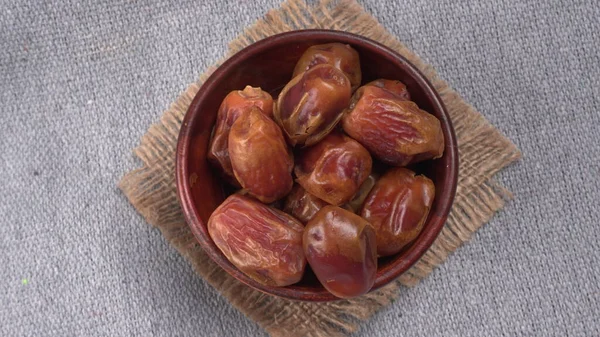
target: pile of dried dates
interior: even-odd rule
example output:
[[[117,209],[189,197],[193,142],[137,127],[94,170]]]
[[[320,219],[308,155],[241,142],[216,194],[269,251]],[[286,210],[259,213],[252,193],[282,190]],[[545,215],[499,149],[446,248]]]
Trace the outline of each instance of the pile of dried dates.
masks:
[[[259,283],[270,286],[286,286],[299,282],[303,277],[307,263],[323,286],[336,297],[349,298],[369,292],[375,281],[378,258],[398,253],[418,236],[428,216],[435,194],[434,183],[428,178],[404,167],[422,161],[441,157],[444,149],[444,139],[439,119],[422,110],[412,101],[405,85],[397,80],[379,79],[361,86],[361,71],[358,53],[348,45],[332,43],[309,47],[297,63],[291,80],[283,89],[275,101],[268,92],[248,86],[242,90],[229,93],[220,106],[209,149],[208,159],[228,183],[240,191],[229,196],[213,213],[208,222],[208,231],[213,241],[234,266]],[[383,166],[386,170],[375,170],[374,166]]]

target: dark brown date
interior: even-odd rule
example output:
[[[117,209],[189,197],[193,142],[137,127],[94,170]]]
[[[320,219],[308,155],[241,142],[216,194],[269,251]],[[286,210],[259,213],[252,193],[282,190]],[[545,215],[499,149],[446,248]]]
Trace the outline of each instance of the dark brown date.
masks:
[[[324,64],[315,66],[293,78],[284,88],[278,98],[274,111],[274,119],[284,130],[291,145],[309,146],[317,143],[329,133],[341,119],[343,110],[349,105],[351,95],[350,82],[343,72],[331,65]]]
[[[265,203],[271,203],[287,195],[293,186],[293,179],[291,173],[294,163],[292,154],[280,129],[275,122],[261,112],[259,108],[253,106],[248,112],[240,116],[233,124],[230,131],[228,144],[230,157],[234,175],[244,189],[251,195]]]
[[[306,226],[303,237],[303,245],[306,258],[315,274],[323,286],[334,295],[341,298],[348,298],[362,295],[369,291],[374,284],[377,268],[376,245],[376,238],[374,229],[366,220],[351,212],[335,206],[324,206]]]
[[[262,284],[270,286],[286,286],[296,283],[302,278],[306,263],[302,243],[303,225],[295,219],[284,212],[274,209],[251,198],[237,194],[229,196],[213,213],[208,222],[208,233],[216,245],[232,264],[251,278]]]
[[[211,140],[207,157],[210,163],[221,172],[224,178],[231,184],[237,187],[240,186],[234,176],[228,149],[228,140],[231,127],[237,118],[242,114],[246,113],[251,107],[255,106],[261,109],[264,114],[272,118],[273,110],[273,100],[270,94],[258,88],[254,88],[250,86],[246,86],[243,90],[238,90],[230,92],[222,102],[217,114],[217,119]]]
[[[370,174],[372,166],[372,159],[368,151],[356,141],[338,132],[332,132],[316,145],[303,149],[297,154],[295,172],[299,184],[310,193],[332,205],[340,205],[348,201],[353,197]]]
[[[319,64],[328,64],[334,66],[342,71],[347,76],[351,83],[352,91],[355,91],[360,85],[362,76],[358,52],[348,45],[337,43],[328,43],[330,44],[315,45],[308,48],[300,58],[294,70],[293,77],[298,75]]]
[[[385,163],[396,166],[405,166],[412,163],[441,157],[444,149],[444,138],[439,120],[434,116],[420,109],[414,102],[397,99],[388,91],[374,86],[366,86],[358,89],[353,98],[353,102],[344,114],[342,121],[342,125],[345,132],[364,146],[376,157]]]
[[[374,186],[364,203],[361,214],[375,229],[377,237],[377,253],[381,256],[386,256],[396,254],[416,238],[421,231],[430,211],[435,195],[435,188],[433,182],[428,178],[422,175],[416,176],[414,172],[405,168],[393,168],[381,177]]]
[[[301,221],[301,222],[306,223],[313,218],[316,213],[324,206],[328,205],[328,203],[307,192],[302,186],[295,184],[290,193],[286,198],[283,210]]]

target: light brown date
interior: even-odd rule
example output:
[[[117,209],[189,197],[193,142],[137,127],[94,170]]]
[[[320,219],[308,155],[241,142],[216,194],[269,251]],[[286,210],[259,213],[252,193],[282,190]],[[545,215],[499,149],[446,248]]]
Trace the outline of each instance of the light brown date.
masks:
[[[370,290],[374,283],[377,269],[376,244],[376,238],[374,229],[366,220],[351,212],[335,206],[324,206],[306,226],[303,236],[303,244],[305,255],[309,264],[322,285],[335,296],[342,298],[349,298],[364,294]]]
[[[297,177],[297,182],[308,192],[332,205],[340,205],[350,200],[356,193],[361,185],[367,178],[371,172],[372,166],[372,159],[368,151],[356,141],[338,132],[332,132],[316,145],[301,150],[296,157],[295,173]]]
[[[421,231],[430,211],[435,195],[435,188],[433,182],[428,178],[421,175],[417,176],[411,170],[404,168],[393,168],[381,177],[374,186],[364,203],[361,214],[375,229],[377,237],[377,253],[381,256],[386,256],[396,254],[416,238]]]
[[[337,43],[328,43],[330,44],[315,45],[308,48],[300,58],[294,70],[293,77],[298,75],[319,64],[328,64],[334,66],[342,71],[347,76],[351,83],[352,91],[355,91],[360,85],[362,76],[358,52],[348,45]]]
[[[262,284],[270,286],[286,286],[296,283],[302,278],[306,263],[302,243],[303,225],[288,214],[265,205],[254,199],[234,193],[229,197],[213,212],[208,222],[208,233],[216,245],[232,264],[251,278]]]
[[[255,106],[261,109],[264,114],[272,118],[273,108],[273,100],[270,94],[258,88],[254,88],[250,86],[246,86],[243,90],[238,90],[230,92],[225,98],[221,104],[218,112],[215,126],[211,140],[207,157],[210,163],[221,172],[224,178],[232,185],[239,187],[239,182],[235,179],[232,168],[228,148],[228,140],[231,127],[237,118],[248,111],[251,107]]]
[[[316,213],[324,206],[328,205],[328,203],[307,192],[302,186],[295,184],[291,191],[286,198],[283,210],[289,214],[295,217],[303,223],[306,223],[313,218]]]
[[[366,86],[358,89],[353,98],[353,102],[343,116],[342,125],[345,132],[364,146],[376,157],[383,162],[395,166],[403,166],[424,160],[438,158],[442,156],[444,148],[444,138],[439,120],[434,116],[420,109],[414,102],[401,100],[391,97],[389,92],[382,96],[380,94],[383,89],[372,86]]]
[[[317,143],[329,133],[341,119],[343,110],[349,105],[351,95],[350,82],[341,70],[327,64],[322,64],[311,68],[293,78],[284,88],[278,98],[274,111],[274,119],[284,130],[291,145],[309,146]]]
[[[244,190],[264,203],[271,203],[287,195],[293,186],[293,179],[291,173],[294,163],[292,154],[280,129],[275,122],[261,112],[259,108],[253,106],[248,112],[240,116],[233,124],[231,128],[228,143],[229,153],[234,174]]]

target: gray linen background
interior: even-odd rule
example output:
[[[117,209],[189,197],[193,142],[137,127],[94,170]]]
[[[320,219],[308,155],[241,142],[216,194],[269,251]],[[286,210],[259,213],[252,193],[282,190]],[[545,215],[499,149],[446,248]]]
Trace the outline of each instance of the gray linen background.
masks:
[[[189,265],[138,215],[115,185],[125,172],[140,165],[130,153],[146,130],[188,84],[226,52],[226,42],[280,1],[275,0],[210,2],[202,1],[0,1],[0,336],[244,336],[265,335],[257,326],[234,309],[195,273]],[[564,336],[600,336],[600,227],[600,183],[600,88],[600,6],[596,0],[514,1],[484,1],[364,0],[362,4],[407,45],[438,69],[441,76],[522,149],[524,160],[502,172],[499,178],[517,197],[418,287],[404,290],[399,300],[364,324],[357,336]]]

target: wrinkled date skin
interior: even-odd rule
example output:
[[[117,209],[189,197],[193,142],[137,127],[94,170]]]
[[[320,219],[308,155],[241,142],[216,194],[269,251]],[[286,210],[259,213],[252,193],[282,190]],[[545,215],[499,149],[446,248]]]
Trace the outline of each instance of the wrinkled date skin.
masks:
[[[240,116],[231,127],[228,145],[234,175],[244,189],[251,195],[265,203],[271,203],[287,195],[293,186],[293,179],[291,173],[294,163],[292,154],[280,129],[275,122],[261,112],[259,108],[253,107],[246,113]]]
[[[371,91],[371,95],[383,98],[386,97],[409,101],[410,99],[410,95],[404,83],[397,80],[379,79],[368,83],[363,86],[363,90]]]
[[[374,186],[378,178],[378,175],[372,172],[367,178],[361,185],[359,189],[349,202],[346,205],[348,206],[347,209],[351,210],[355,213],[359,213],[366,198]]]
[[[286,198],[283,211],[295,217],[303,223],[308,223],[320,209],[328,205],[328,203],[307,192],[302,186],[296,184]]]
[[[376,238],[374,229],[366,220],[351,212],[335,206],[326,206],[320,210],[310,222],[306,225],[303,237],[303,245],[306,258],[315,274],[323,286],[334,295],[341,298],[349,298],[362,295],[368,292],[374,284],[377,268],[376,245]]]
[[[293,78],[284,88],[279,96],[274,109],[274,119],[284,130],[291,145],[308,146],[315,144],[327,135],[336,125],[342,117],[342,113],[349,104],[351,96],[350,82],[343,72],[331,65],[324,64],[315,66]]]
[[[310,193],[332,205],[341,205],[349,200],[354,196],[371,172],[372,166],[372,159],[368,151],[356,141],[338,132],[333,132],[316,145],[303,149],[297,154],[295,172],[299,184]]]
[[[379,179],[365,201],[360,215],[371,223],[375,229],[377,237],[377,252],[379,256],[386,256],[396,254],[416,238],[421,231],[430,211],[435,195],[435,188],[433,182],[425,176],[415,176],[414,172],[405,168],[393,168]]]
[[[231,127],[237,118],[248,111],[251,107],[255,106],[261,109],[264,114],[272,118],[273,110],[273,100],[270,94],[258,88],[254,88],[250,86],[246,86],[243,90],[239,90],[233,91],[226,96],[221,105],[218,111],[217,118],[207,157],[210,163],[221,172],[224,178],[231,184],[237,187],[240,186],[234,176],[228,149],[228,140]]]
[[[302,278],[306,263],[302,245],[303,225],[295,219],[284,212],[274,209],[251,198],[237,194],[229,196],[213,213],[208,222],[208,233],[216,245],[233,265],[251,278],[262,284],[270,286],[287,286],[298,282]]]
[[[353,98],[353,102],[343,116],[342,125],[345,132],[364,146],[376,157],[385,163],[395,166],[403,166],[425,160],[438,158],[442,156],[444,148],[444,138],[439,120],[434,116],[420,109],[414,102],[400,100],[390,96],[389,91],[373,86],[366,86],[358,89]],[[386,95],[381,95],[381,91],[386,91]]]
[[[294,77],[315,66],[321,64],[328,64],[334,66],[342,71],[350,81],[353,93],[360,85],[362,76],[358,52],[348,45],[337,43],[330,43],[328,44],[316,45],[312,46],[306,50],[299,60],[294,70],[293,77]]]

